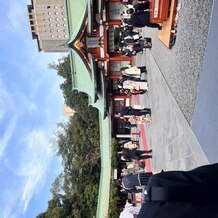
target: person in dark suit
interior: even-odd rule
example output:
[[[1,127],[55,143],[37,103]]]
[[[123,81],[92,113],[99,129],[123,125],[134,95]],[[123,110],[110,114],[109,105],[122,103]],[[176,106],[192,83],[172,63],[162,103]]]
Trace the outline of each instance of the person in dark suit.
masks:
[[[129,35],[123,38],[121,38],[121,41],[122,45],[125,45],[137,43],[142,37],[136,34],[132,36],[130,35]]]
[[[137,53],[144,51],[146,48],[150,48],[152,47],[151,38],[143,38],[145,39],[141,39],[137,41],[137,42],[133,44],[133,51],[137,51],[135,52]]]
[[[135,10],[135,12],[140,11],[150,10],[149,9],[149,2],[146,2],[142,3],[137,3],[133,5],[133,7]]]
[[[132,174],[128,174],[124,176],[123,175],[122,182],[122,187],[126,190],[134,191],[136,190],[138,186],[147,186],[148,184],[149,179],[152,175],[152,173],[150,172],[146,173],[142,173]]]
[[[139,78],[131,77],[132,76],[121,75],[119,79],[119,82],[122,86],[123,82],[124,82],[128,80],[139,81],[144,81]]]
[[[122,4],[126,4],[124,5],[128,4],[133,5],[140,3],[145,3],[149,1],[147,0],[122,0]]]
[[[130,106],[126,107],[123,107],[117,115],[120,117],[129,117],[133,115],[140,116],[149,114],[150,116],[151,114],[151,109],[149,108],[135,109]]]
[[[215,164],[202,166],[190,171],[176,171],[162,172],[158,174],[151,176],[148,183],[147,192],[145,196],[145,201],[142,205],[138,218],[217,218],[218,216],[218,163]]]
[[[121,39],[126,37],[129,36],[134,37],[132,38],[137,38],[139,36],[139,32],[135,30],[134,31],[132,26],[128,27],[130,26],[124,26],[121,31],[120,36],[121,34]]]
[[[157,24],[150,23],[150,18],[149,11],[140,11],[132,13],[130,18],[125,18],[124,17],[123,22],[129,25],[132,25],[133,27],[137,27],[139,28],[147,26],[148,27],[152,28],[156,28],[161,29],[162,27],[161,25]]]
[[[127,48],[124,46],[123,47],[121,51],[121,55],[122,54],[125,56],[132,56],[136,55],[136,52],[131,49]]]
[[[152,155],[149,154],[153,151],[151,150],[146,151],[148,150],[132,150],[125,148],[124,148],[121,153],[122,156],[121,156],[124,160],[129,161],[136,160],[140,160],[145,159],[152,158]],[[144,154],[148,154],[149,155],[144,155]]]

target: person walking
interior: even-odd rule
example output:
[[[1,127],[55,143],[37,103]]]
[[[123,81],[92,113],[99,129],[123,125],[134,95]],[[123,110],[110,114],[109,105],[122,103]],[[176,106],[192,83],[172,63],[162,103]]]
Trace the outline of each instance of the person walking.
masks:
[[[138,78],[139,76],[140,78],[142,73],[147,73],[147,71],[146,66],[136,66],[126,65],[126,67],[124,67],[120,68],[120,70],[123,75],[128,75],[128,76],[132,75],[136,76],[137,74]]]
[[[126,81],[131,80],[138,82],[144,81],[142,80],[138,77],[134,77],[129,75],[121,75],[119,78],[119,84],[123,85],[122,84]]]
[[[123,23],[127,25],[132,25],[133,27],[137,27],[139,28],[147,26],[148,27],[152,28],[156,28],[161,29],[162,27],[161,25],[157,24],[150,23],[150,16],[149,11],[140,11],[132,13],[130,18],[125,18],[123,19]]]
[[[148,115],[146,114],[151,115],[151,110],[152,109],[148,108],[143,107],[145,108],[136,109],[130,106],[126,106],[128,107],[123,107],[118,114],[114,114],[116,115],[114,116],[122,119],[123,118],[128,118],[134,115],[139,116],[146,115]]]
[[[127,161],[138,160],[146,159],[151,158],[152,158],[152,155],[149,154],[153,151],[151,150],[146,151],[148,150],[132,150],[125,148],[124,148],[121,153],[121,158]],[[147,154],[149,155],[146,155]]]
[[[125,89],[132,91],[140,91],[145,90],[143,91],[148,91],[148,85],[147,80],[142,80],[138,81],[130,80],[131,79],[124,81],[122,84],[122,88]]]
[[[149,5],[150,7],[149,1],[142,3],[137,3],[133,5],[133,7],[135,10],[135,12],[142,11],[150,10],[149,9]]]
[[[133,149],[137,149],[139,146],[139,144],[135,142],[131,141],[129,141],[127,142],[122,145],[124,149],[125,148],[130,149],[130,150]]]
[[[132,115],[134,116],[129,117],[127,121],[128,122],[130,122],[132,124],[144,124],[151,123],[151,117],[147,117],[144,115],[138,116]]]
[[[137,189],[137,187],[146,186],[148,185],[149,179],[153,174],[151,172],[147,172],[147,173],[128,174],[128,175],[123,176],[122,181],[122,186],[125,190],[129,190],[133,191]]]

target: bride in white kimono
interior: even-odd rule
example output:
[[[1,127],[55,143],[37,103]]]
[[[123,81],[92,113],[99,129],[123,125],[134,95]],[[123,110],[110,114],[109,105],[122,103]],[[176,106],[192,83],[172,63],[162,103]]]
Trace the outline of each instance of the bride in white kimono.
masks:
[[[126,69],[121,71],[122,75],[129,76],[137,78],[140,78],[141,76],[141,71],[138,67],[134,66],[132,67],[126,68]]]
[[[148,85],[147,81],[139,81],[127,80],[123,82],[123,89],[127,89],[131,91],[132,90],[136,90],[138,91],[143,90],[147,91],[148,89]]]

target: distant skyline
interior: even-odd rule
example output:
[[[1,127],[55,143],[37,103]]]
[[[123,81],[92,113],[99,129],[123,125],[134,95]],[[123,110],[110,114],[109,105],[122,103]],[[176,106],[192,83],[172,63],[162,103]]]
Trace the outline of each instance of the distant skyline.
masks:
[[[30,4],[30,0],[10,0],[2,2],[1,6],[0,21],[0,47],[1,51],[0,66],[0,170],[0,193],[1,191],[0,203],[1,217],[5,218],[22,217],[27,218],[34,217],[39,213],[45,211],[47,207],[47,201],[51,199],[50,188],[52,183],[61,170],[60,160],[55,157],[49,145],[49,140],[53,137],[56,130],[56,124],[66,119],[62,114],[62,107],[64,100],[59,85],[61,82],[61,78],[57,76],[56,72],[47,68],[48,64],[62,57],[67,55],[67,53],[57,54],[39,53],[36,40],[32,40],[28,19],[27,4]]]

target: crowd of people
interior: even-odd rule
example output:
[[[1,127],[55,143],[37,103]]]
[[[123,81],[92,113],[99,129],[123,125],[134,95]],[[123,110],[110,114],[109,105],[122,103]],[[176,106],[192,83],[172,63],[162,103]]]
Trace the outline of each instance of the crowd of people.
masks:
[[[145,173],[145,159],[152,158],[152,150],[140,150],[139,141],[127,140],[119,140],[118,156],[119,176],[117,183],[118,187],[119,185],[120,195],[124,195],[128,193],[135,193],[142,192],[148,181],[148,179],[153,173]],[[149,21],[149,1],[143,1],[129,0],[127,1],[123,1],[124,4],[128,5],[128,9],[122,14],[122,23],[120,37],[121,53],[126,56],[132,56],[144,51],[147,49],[152,47],[152,42],[151,38],[140,36],[140,32],[139,28],[146,26],[156,28],[161,28],[160,24],[151,24]],[[128,65],[120,69],[120,75],[118,83],[118,88],[120,92],[129,95],[134,95],[143,94],[148,91],[147,72],[146,66],[134,66]],[[126,123],[124,127],[130,129],[136,127],[140,124],[144,125],[151,123],[151,109],[139,105],[130,106],[121,108],[119,112],[114,114],[114,118],[122,120]],[[126,212],[128,211],[135,215],[138,214],[139,210],[127,201],[124,210],[119,216],[128,217]]]
[[[146,26],[152,28],[156,28],[160,29],[163,27],[159,24],[156,24],[150,23],[149,5],[149,1],[147,0],[145,1],[123,1],[123,3],[127,5],[131,5],[126,11],[122,13],[122,25],[120,35],[121,51],[123,55],[128,56],[132,56],[142,52],[148,48],[152,48],[152,43],[151,38],[145,37],[140,36],[138,28],[144,27]]]
[[[150,23],[149,18],[149,0],[138,1],[140,0],[129,0],[127,1],[123,1],[123,4],[128,5],[127,10],[122,13],[122,22],[120,34],[120,50],[123,55],[128,56],[132,56],[138,54],[136,53],[141,53],[147,49],[152,47],[152,40],[148,37],[144,37],[140,36],[139,28],[146,26],[159,29],[162,27],[158,24]],[[118,87],[121,93],[132,95],[140,94],[144,94],[148,89],[148,84],[146,79],[141,79],[147,76],[141,76],[147,74],[146,66],[132,66],[128,65],[125,67],[120,69],[121,73],[119,80]],[[133,119],[132,122],[140,122],[140,120]]]
[[[190,171],[174,171],[164,172],[163,170],[158,172],[146,172],[145,167],[145,159],[152,158],[152,150],[140,150],[139,142],[131,140],[119,140],[118,153],[118,167],[120,171],[118,176],[117,183],[120,192],[120,196],[125,196],[123,200],[127,200],[119,218],[135,217],[142,218],[186,217],[187,218],[195,217],[202,218],[209,217],[213,218],[218,217],[217,197],[218,191],[217,187],[218,177],[216,176],[218,171],[218,164],[202,166]],[[152,43],[151,38],[140,36],[139,28],[147,26],[148,27],[161,29],[162,25],[150,23],[149,14],[149,0],[123,0],[123,4],[128,5],[128,9],[122,14],[123,18],[120,36],[122,54],[128,56],[132,56],[147,49],[152,47]],[[120,69],[121,74],[119,80],[118,87],[121,93],[129,94],[133,95],[138,94],[142,94],[148,91],[148,83],[146,79],[147,73],[146,66],[134,66],[128,65]],[[147,124],[151,123],[151,109],[136,105],[131,107],[123,107],[118,113],[114,114],[115,118],[123,120],[125,123],[124,127],[130,129],[140,124]],[[141,208],[135,206],[127,196],[130,193],[142,193],[142,203]]]
[[[118,146],[118,165],[119,175],[117,180],[117,184],[119,187],[120,195],[124,195],[127,200],[127,193],[132,193],[130,194],[142,192],[147,183],[149,178],[153,174],[149,172],[145,173],[145,159],[152,158],[152,150],[141,150],[139,145],[139,141],[127,140],[118,140],[119,145]],[[151,123],[151,109],[138,105],[122,107],[119,112],[114,114],[114,117],[121,120],[125,122],[125,128],[131,129],[132,128],[137,127],[138,124],[146,124]],[[119,217],[123,217],[128,218],[127,214],[130,212],[135,215],[139,213],[139,208],[133,206],[129,199],[126,203],[124,210]],[[136,75],[140,75],[142,72],[147,71],[145,67],[139,69],[136,67],[137,71]],[[130,67],[123,69],[123,71],[130,69]]]

